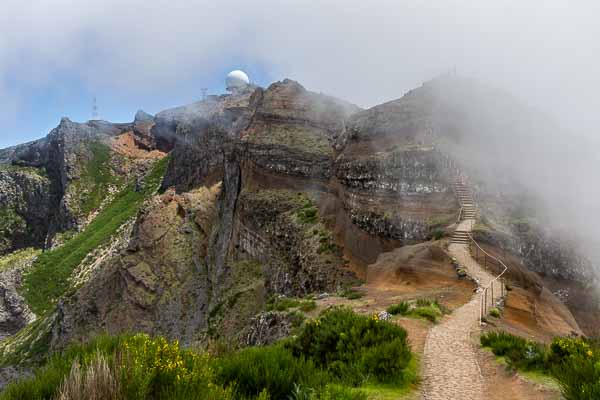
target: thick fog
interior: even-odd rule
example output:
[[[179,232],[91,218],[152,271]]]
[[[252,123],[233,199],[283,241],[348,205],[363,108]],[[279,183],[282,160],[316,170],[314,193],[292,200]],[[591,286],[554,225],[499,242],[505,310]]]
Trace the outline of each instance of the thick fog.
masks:
[[[90,0],[83,3],[74,0],[32,1],[4,0],[0,17],[0,123],[17,122],[26,103],[48,90],[59,90],[66,80],[79,79],[89,88],[108,88],[119,94],[159,95],[166,88],[180,87],[182,92],[188,89],[182,83],[197,75],[209,76],[228,68],[260,65],[268,77],[278,79],[291,76],[311,89],[334,95],[363,106],[369,106],[398,97],[407,90],[436,75],[455,68],[462,74],[489,81],[509,90],[532,105],[553,114],[561,121],[580,130],[592,130],[600,121],[596,98],[600,84],[600,26],[597,22],[600,6],[597,1],[472,1],[468,0],[422,1],[305,1],[263,1],[115,0]]]
[[[404,92],[437,75],[454,70],[507,91],[521,103],[548,116],[552,128],[536,128],[529,132],[517,130],[505,133],[512,152],[504,160],[523,175],[521,181],[547,200],[549,208],[590,237],[600,237],[599,226],[598,151],[600,72],[600,1],[497,1],[448,0],[444,1],[306,1],[276,1],[102,0],[77,1],[73,0],[4,0],[0,17],[0,126],[19,132],[18,124],[31,98],[49,90],[59,90],[63,82],[74,78],[82,82],[82,90],[103,86],[118,95],[160,96],[165,89],[190,90],[185,83],[197,75],[210,76],[225,69],[258,66],[265,72],[262,79],[291,77],[310,89],[337,96],[366,108],[401,96]],[[26,135],[14,139],[14,143],[32,139]],[[36,137],[45,132],[31,132]]]

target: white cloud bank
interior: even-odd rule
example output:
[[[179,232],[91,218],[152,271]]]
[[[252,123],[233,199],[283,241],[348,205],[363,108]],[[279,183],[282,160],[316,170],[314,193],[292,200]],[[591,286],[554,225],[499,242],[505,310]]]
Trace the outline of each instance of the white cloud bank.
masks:
[[[234,58],[240,57],[266,65],[274,76],[295,78],[312,89],[329,93],[366,106],[399,97],[402,93],[435,75],[456,67],[460,73],[490,81],[513,91],[535,106],[549,110],[568,123],[585,123],[585,127],[596,126],[600,118],[595,110],[600,86],[600,26],[597,22],[600,6],[598,1],[484,1],[458,0],[433,1],[277,0],[261,1],[101,0],[4,0],[0,17],[0,81],[11,80],[11,91],[3,93],[2,104],[10,97],[18,97],[20,87],[34,88],[53,81],[57,73],[74,75],[91,85],[104,85],[125,91],[143,90],[151,86],[155,93],[200,72],[209,73]]]

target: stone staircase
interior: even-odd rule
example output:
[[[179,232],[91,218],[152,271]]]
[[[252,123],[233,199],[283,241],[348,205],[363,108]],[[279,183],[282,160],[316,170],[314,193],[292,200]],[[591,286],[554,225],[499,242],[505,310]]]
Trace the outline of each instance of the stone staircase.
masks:
[[[454,183],[454,189],[459,202],[462,208],[460,219],[460,221],[469,220],[475,220],[477,217],[477,209],[476,209],[472,193],[468,186],[464,182],[464,181],[458,177]],[[469,235],[470,230],[460,229],[456,229],[451,238],[451,243],[455,243],[468,245],[470,240]]]

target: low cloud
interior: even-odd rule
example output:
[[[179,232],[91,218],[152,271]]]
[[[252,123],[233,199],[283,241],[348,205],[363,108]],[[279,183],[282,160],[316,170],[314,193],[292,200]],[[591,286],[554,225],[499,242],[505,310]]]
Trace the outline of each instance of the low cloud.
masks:
[[[399,97],[406,91],[433,76],[455,68],[460,73],[494,83],[509,90],[533,106],[543,109],[565,125],[581,131],[593,131],[600,121],[596,97],[600,87],[600,46],[599,3],[592,1],[518,1],[475,2],[464,0],[432,1],[274,1],[194,1],[90,0],[83,3],[73,0],[36,0],[26,4],[21,1],[5,0],[0,17],[0,82],[5,82],[0,120],[14,119],[15,109],[4,104],[26,102],[40,90],[59,87],[63,79],[79,80],[89,91],[101,87],[116,93],[141,93],[159,97],[162,91],[180,87],[183,93],[187,90],[185,83],[195,76],[213,76],[232,64],[260,65],[272,77],[297,79],[311,89],[338,96],[363,106],[370,106]]]

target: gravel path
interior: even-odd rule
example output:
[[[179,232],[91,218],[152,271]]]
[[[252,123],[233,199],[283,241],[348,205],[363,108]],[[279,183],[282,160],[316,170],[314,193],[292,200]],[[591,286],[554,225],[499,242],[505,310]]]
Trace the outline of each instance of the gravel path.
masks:
[[[423,359],[423,387],[422,396],[423,400],[468,400],[483,399],[485,385],[477,360],[476,350],[471,339],[471,333],[479,329],[478,323],[480,306],[480,295],[476,292],[471,301],[453,312],[430,330],[426,340]],[[450,254],[457,259],[460,264],[466,267],[470,276],[479,279],[480,285],[485,286],[494,278],[488,273],[471,257],[467,245],[452,243],[449,247]],[[471,220],[463,220],[457,229],[467,231],[471,230]]]

